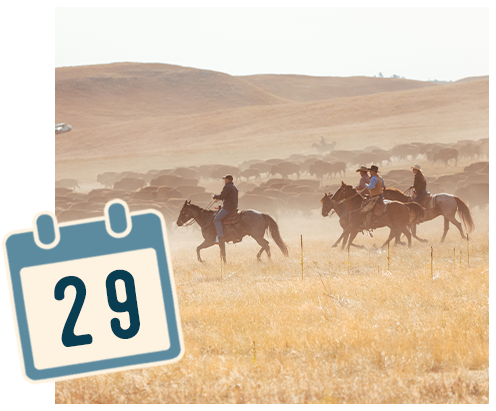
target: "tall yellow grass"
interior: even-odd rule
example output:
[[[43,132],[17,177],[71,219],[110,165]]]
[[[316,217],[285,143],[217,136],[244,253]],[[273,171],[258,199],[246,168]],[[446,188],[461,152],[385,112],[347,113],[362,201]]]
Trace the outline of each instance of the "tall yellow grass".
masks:
[[[418,234],[429,239],[429,245],[413,241],[411,250],[401,246],[391,248],[390,271],[387,270],[387,250],[376,249],[387,237],[388,229],[375,230],[373,238],[358,236],[356,242],[367,246],[364,250],[351,249],[349,275],[347,265],[348,253],[330,247],[341,232],[335,216],[328,220],[316,215],[306,219],[279,218],[280,233],[290,247],[290,257],[285,259],[272,241],[273,261],[257,262],[255,256],[259,246],[249,239],[227,249],[228,263],[222,276],[218,247],[203,250],[204,266],[196,261],[195,247],[202,241],[199,231],[192,228],[178,229],[169,235],[186,351],[182,360],[175,364],[77,379],[56,383],[55,403],[488,403],[489,391],[489,263],[488,212],[474,212],[477,229],[470,238],[470,267],[467,261],[467,245],[452,226],[444,244],[439,245],[443,223],[442,218],[419,226]],[[304,276],[302,281],[300,259],[300,233],[304,240]],[[434,247],[433,271],[431,276],[431,243]],[[463,252],[460,265],[459,249]]]

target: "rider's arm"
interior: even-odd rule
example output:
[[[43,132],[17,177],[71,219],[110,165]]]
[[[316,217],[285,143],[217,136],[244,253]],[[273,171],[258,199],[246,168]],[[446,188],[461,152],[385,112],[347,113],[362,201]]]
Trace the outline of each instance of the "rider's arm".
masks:
[[[413,188],[415,192],[420,191],[419,189],[420,187],[420,176],[417,172],[416,176],[415,174],[414,183],[412,187]]]
[[[367,189],[371,190],[371,189],[375,188],[376,185],[378,181],[378,178],[375,176],[374,176],[370,179],[370,183],[366,185]]]
[[[223,188],[220,194],[218,195],[214,195],[213,199],[224,200],[228,194],[230,190],[230,188],[226,183]]]
[[[357,185],[353,188],[360,191],[366,189],[367,179],[365,177],[361,177],[361,178],[358,185]]]

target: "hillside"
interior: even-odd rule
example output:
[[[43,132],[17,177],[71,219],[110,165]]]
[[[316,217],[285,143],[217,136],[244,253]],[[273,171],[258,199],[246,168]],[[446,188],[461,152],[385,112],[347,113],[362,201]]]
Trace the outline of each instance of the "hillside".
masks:
[[[76,175],[80,172],[96,173],[107,170],[142,170],[194,164],[217,163],[237,164],[246,159],[280,157],[299,152],[314,153],[310,145],[323,135],[328,141],[336,141],[339,149],[361,148],[372,144],[389,148],[400,141],[441,142],[488,137],[489,79],[485,78],[456,82],[442,85],[398,79],[385,79],[354,77],[343,79],[300,76],[258,76],[236,77],[214,72],[161,64],[118,63],[109,65],[56,68],[56,121],[72,124],[72,132],[56,136],[56,172],[58,178]],[[363,95],[353,95],[362,89]],[[325,93],[331,97],[323,100]]]
[[[56,73],[56,122],[71,122],[74,128],[99,126],[117,121],[142,118],[144,116],[165,116],[213,111],[236,107],[273,105],[290,102],[273,95],[241,79],[222,73],[161,64],[114,63],[116,64],[57,68]]]
[[[373,94],[384,92],[389,92],[437,86],[435,83],[410,80],[396,78],[348,77],[316,77],[296,75],[256,75],[252,76],[240,77],[266,91],[283,98],[297,102],[308,102],[313,101]]]

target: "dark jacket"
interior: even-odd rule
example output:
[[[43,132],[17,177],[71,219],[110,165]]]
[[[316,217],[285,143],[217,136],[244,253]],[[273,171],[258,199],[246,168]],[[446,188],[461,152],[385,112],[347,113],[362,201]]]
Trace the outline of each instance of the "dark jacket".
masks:
[[[423,174],[419,171],[415,174],[413,189],[414,188],[416,194],[420,194],[422,192],[426,190],[426,179]]]
[[[237,187],[232,182],[228,182],[230,183],[225,184],[222,192],[218,195],[214,195],[213,199],[218,199],[223,200],[223,208],[227,211],[232,211],[238,207],[238,191]]]

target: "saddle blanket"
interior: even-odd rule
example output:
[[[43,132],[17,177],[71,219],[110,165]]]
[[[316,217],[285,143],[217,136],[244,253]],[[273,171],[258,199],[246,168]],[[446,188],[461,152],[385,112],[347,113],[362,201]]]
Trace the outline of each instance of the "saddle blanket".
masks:
[[[428,208],[431,209],[435,207],[435,197],[433,196],[431,196],[428,203]]]
[[[434,196],[430,193],[428,193],[424,199],[422,201],[420,205],[425,208],[427,209],[431,209],[435,207],[435,196]]]

